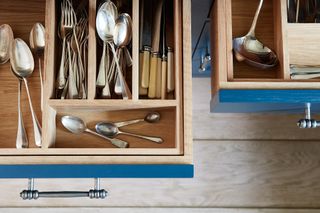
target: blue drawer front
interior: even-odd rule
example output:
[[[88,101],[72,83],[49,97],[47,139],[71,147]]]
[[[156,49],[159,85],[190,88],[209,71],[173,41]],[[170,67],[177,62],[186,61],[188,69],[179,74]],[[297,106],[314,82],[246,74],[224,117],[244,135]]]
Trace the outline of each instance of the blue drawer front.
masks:
[[[193,178],[194,174],[194,165],[0,165],[0,178]]]
[[[320,90],[220,90],[213,98],[211,102],[211,111],[218,113],[250,113],[267,112],[290,113],[304,113],[304,103],[312,103],[312,112],[320,112]]]

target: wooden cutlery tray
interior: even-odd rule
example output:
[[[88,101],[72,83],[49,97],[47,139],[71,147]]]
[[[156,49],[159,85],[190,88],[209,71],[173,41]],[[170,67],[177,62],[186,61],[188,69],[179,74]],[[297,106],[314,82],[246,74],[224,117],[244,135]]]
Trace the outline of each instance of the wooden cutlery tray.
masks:
[[[287,0],[268,0],[264,2],[257,25],[256,32],[256,38],[276,52],[279,60],[279,65],[272,69],[264,70],[252,67],[243,62],[238,62],[233,55],[233,46],[232,42],[233,38],[240,37],[246,35],[249,30],[260,0],[252,0],[248,1],[242,0],[217,0],[211,13],[212,19],[212,42],[213,66],[216,71],[213,77],[214,87],[216,91],[222,88],[227,89],[320,89],[319,85],[311,82],[318,82],[320,79],[306,80],[291,80],[290,73],[290,65],[294,64],[303,65],[319,65],[320,48],[319,37],[320,24],[296,24],[288,23],[287,18]]]
[[[44,109],[42,114],[40,108],[40,90],[39,75],[37,65],[29,83],[34,105],[39,119],[42,123],[42,148],[35,148],[33,136],[33,128],[27,100],[24,87],[22,102],[24,119],[30,145],[30,149],[16,149],[15,144],[17,125],[17,80],[10,71],[9,63],[0,66],[0,90],[2,94],[0,101],[2,108],[0,115],[3,120],[0,124],[0,164],[119,164],[192,164],[191,103],[192,91],[191,74],[191,1],[173,0],[174,6],[173,34],[168,35],[173,38],[175,63],[175,98],[170,100],[139,99],[139,0],[121,0],[126,6],[126,12],[131,15],[133,23],[133,31],[130,49],[133,59],[132,74],[128,79],[132,95],[132,100],[112,99],[98,99],[95,85],[102,46],[96,32],[95,22],[97,9],[102,2],[101,0],[85,0],[79,1],[73,0],[74,4],[86,4],[89,19],[87,92],[88,96],[86,100],[60,100],[55,97],[55,83],[61,55],[61,45],[58,36],[58,23],[60,19],[60,0],[14,0],[12,1],[0,1],[0,24],[11,24],[16,38],[20,37],[28,43],[30,30],[35,22],[40,22],[44,24],[46,29],[46,45],[43,70],[45,74],[44,91]],[[107,142],[94,136],[85,134],[79,135],[74,135],[66,130],[62,125],[60,120],[63,115],[73,115],[82,118],[92,130],[96,123],[102,121],[114,122],[142,118],[148,113],[158,111],[161,115],[160,123],[153,124],[143,123],[126,127],[122,129],[134,133],[160,137],[164,139],[164,144],[157,144],[126,136],[118,136],[129,143],[131,148],[125,149],[115,148]]]

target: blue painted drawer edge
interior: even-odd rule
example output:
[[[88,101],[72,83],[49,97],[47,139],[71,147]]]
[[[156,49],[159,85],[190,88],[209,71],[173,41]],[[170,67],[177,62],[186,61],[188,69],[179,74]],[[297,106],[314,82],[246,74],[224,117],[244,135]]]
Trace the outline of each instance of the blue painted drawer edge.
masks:
[[[312,103],[312,112],[320,112],[320,90],[251,90],[221,90],[215,95],[211,101],[211,112],[218,113],[254,113],[267,112],[274,113],[272,112],[283,113],[304,113],[304,109],[305,103]]]
[[[194,178],[194,165],[0,165],[0,178],[4,179],[9,178],[7,179],[34,178],[40,179],[45,178]]]

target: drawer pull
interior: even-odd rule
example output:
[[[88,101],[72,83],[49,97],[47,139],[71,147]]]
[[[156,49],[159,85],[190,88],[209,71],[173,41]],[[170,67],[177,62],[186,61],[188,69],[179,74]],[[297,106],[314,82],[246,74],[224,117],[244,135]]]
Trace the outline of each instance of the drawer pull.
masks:
[[[20,193],[20,197],[24,200],[36,200],[39,198],[71,198],[88,197],[91,199],[103,199],[107,197],[107,191],[103,189],[100,189],[100,180],[101,179],[97,178],[95,180],[95,184],[94,189],[92,189],[88,191],[59,191],[39,192],[38,190],[34,190],[34,179],[29,179],[28,186],[28,190],[24,190]]]
[[[304,129],[309,129],[316,128],[320,127],[320,121],[317,121],[311,118],[311,104],[309,103],[307,103],[305,107],[305,115],[306,115],[305,119],[303,119],[299,120],[297,124],[299,128]]]

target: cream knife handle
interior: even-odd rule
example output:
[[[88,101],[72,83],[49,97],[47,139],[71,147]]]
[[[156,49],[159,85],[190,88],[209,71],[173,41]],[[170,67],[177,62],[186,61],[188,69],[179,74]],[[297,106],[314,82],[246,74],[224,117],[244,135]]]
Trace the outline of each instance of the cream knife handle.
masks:
[[[162,62],[161,58],[158,58],[158,63],[157,61],[158,66],[157,70],[156,85],[156,97],[157,99],[161,99],[161,89],[162,75],[161,71],[162,73]]]
[[[175,81],[174,64],[174,56],[173,52],[171,48],[168,48],[168,59],[167,64],[168,62],[167,81],[167,92],[169,93],[174,91],[175,89]]]
[[[157,53],[153,53],[151,57],[150,68],[150,77],[149,84],[148,97],[152,99],[154,99],[156,96],[156,81],[158,64],[157,64],[159,56],[159,54]]]
[[[161,83],[161,99],[164,100],[166,99],[167,89],[167,58],[163,58],[162,61],[162,68],[161,72],[162,76]]]
[[[143,57],[142,74],[141,86],[146,89],[149,88],[149,84],[150,72],[150,60],[151,48],[149,47],[145,47],[143,53],[144,54]]]
[[[147,89],[142,87],[142,72],[144,60],[144,53],[145,52],[141,51],[139,56],[140,58],[140,63],[139,67],[140,65],[139,72],[139,95],[144,96],[148,94],[148,90]]]

